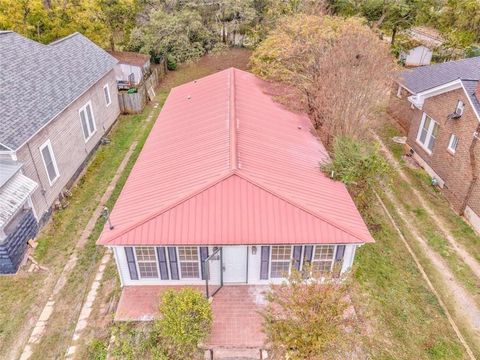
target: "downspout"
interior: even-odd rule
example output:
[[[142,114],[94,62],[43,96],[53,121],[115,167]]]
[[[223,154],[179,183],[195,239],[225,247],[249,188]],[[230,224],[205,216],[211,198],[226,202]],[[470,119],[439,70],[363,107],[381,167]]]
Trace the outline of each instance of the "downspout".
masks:
[[[467,206],[475,186],[478,180],[479,175],[478,174],[479,170],[477,167],[477,161],[475,153],[476,148],[480,135],[480,121],[477,127],[471,144],[469,150],[471,170],[472,170],[472,179],[469,186],[461,207],[460,210],[460,215],[464,215]]]

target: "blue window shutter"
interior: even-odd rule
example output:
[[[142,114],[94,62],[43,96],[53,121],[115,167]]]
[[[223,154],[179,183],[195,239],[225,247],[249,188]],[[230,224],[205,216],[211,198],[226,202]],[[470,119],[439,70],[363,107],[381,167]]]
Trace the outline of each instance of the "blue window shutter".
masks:
[[[341,262],[343,259],[345,251],[345,245],[338,245],[335,257],[335,261],[337,262]]]
[[[313,250],[313,246],[309,245],[311,246],[305,246],[304,253],[303,263],[302,268],[305,268],[305,266],[310,266],[312,260]]]
[[[170,264],[170,271],[172,280],[179,280],[178,263],[177,259],[176,248],[174,247],[168,247],[168,252]]]
[[[207,276],[206,271],[206,265],[205,261],[208,257],[208,247],[200,247],[200,251],[201,267],[201,271],[202,279],[205,280]]]
[[[138,280],[138,275],[136,267],[135,259],[132,247],[124,247],[128,266],[131,280]]]
[[[160,272],[160,278],[163,280],[168,280],[169,278],[168,272],[168,268],[165,250],[165,247],[158,247],[156,248],[158,260]]]
[[[260,275],[260,279],[264,280],[268,280],[269,276],[268,277],[269,271],[269,267],[270,247],[268,246],[262,246],[261,249],[261,264]]]
[[[293,253],[293,265],[295,269],[300,270],[302,249],[302,246],[294,246]]]

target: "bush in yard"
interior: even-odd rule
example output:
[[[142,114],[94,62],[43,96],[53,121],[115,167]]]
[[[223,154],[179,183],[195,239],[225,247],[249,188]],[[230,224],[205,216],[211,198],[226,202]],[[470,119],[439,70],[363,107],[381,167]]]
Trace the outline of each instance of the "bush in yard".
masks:
[[[103,360],[107,358],[107,343],[104,341],[94,338],[88,345],[87,352],[87,356],[89,360]]]
[[[175,71],[177,68],[177,62],[173,56],[169,55],[167,57],[167,69],[171,71]]]
[[[321,282],[314,279],[305,280],[299,272],[294,272],[286,283],[279,285],[273,285],[267,295],[268,304],[262,313],[264,320],[264,331],[271,346],[273,359],[308,360],[347,358],[345,355],[350,349],[355,332],[353,328],[354,322],[351,317],[346,314],[349,306],[346,282],[339,282],[330,277]]]
[[[160,309],[161,318],[156,321],[154,327],[154,336],[158,344],[157,348],[167,359],[174,360],[194,359],[198,353],[198,346],[209,334],[211,329],[213,318],[210,304],[203,294],[198,291],[189,288],[178,291],[171,290],[164,293],[161,298]],[[161,359],[160,355],[157,356]]]
[[[332,158],[331,162],[321,165],[322,170],[329,176],[335,180],[339,180],[346,184],[352,194],[357,201],[357,205],[361,208],[366,208],[371,202],[374,189],[379,186],[380,182],[388,178],[390,168],[376,146],[370,142],[344,137],[339,137],[334,140]]]

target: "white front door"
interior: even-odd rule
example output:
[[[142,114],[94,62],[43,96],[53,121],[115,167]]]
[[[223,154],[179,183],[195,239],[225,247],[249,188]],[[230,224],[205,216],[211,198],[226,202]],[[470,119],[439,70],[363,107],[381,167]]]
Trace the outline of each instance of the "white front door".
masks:
[[[223,283],[247,283],[247,264],[248,246],[222,246],[223,264]]]

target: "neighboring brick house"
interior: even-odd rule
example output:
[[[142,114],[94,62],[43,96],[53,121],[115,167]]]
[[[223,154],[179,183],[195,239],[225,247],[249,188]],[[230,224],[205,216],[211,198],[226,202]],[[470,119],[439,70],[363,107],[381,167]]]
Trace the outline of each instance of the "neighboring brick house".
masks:
[[[118,98],[114,68],[118,61],[85,37],[76,33],[48,45],[37,43],[11,31],[0,31],[0,66],[2,73],[0,80],[0,171],[0,212],[0,273],[15,273],[25,252],[27,240],[35,236],[38,227],[48,218],[52,206],[78,176],[88,159],[119,115]]]
[[[480,172],[480,57],[473,58],[433,65],[402,72],[394,101],[397,111],[391,111],[407,132],[407,143],[411,148],[412,155],[427,172],[436,180],[455,210],[464,215],[476,229],[480,231],[480,181],[476,181]],[[476,164],[476,172],[472,174],[472,159]]]

